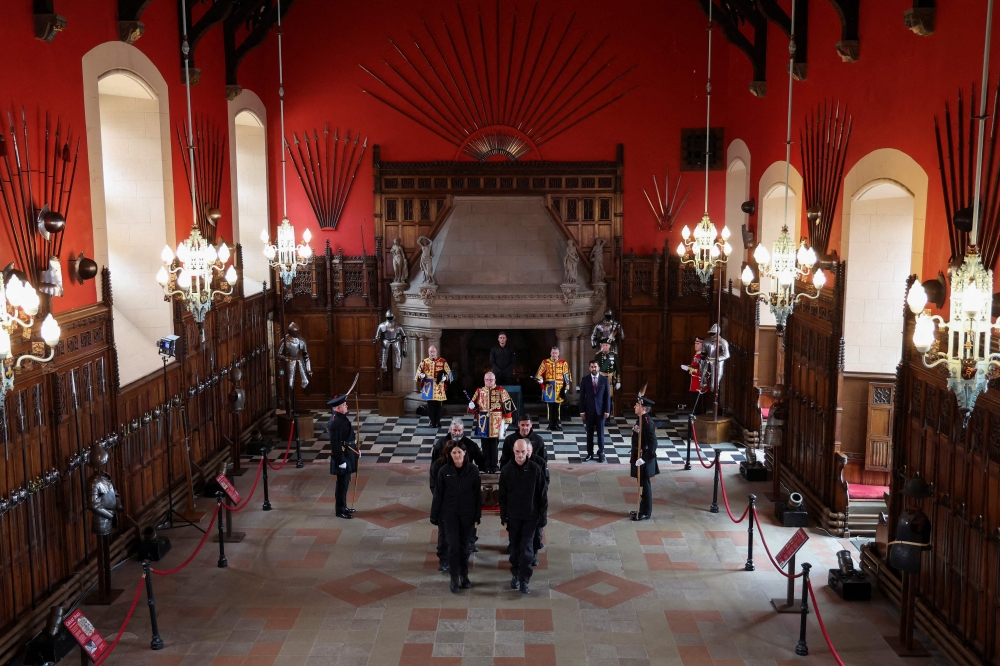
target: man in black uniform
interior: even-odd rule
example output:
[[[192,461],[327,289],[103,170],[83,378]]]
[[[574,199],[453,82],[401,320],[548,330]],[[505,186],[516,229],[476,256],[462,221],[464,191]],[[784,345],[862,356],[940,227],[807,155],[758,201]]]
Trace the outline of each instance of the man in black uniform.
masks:
[[[513,448],[514,459],[501,469],[499,486],[500,522],[506,526],[508,532],[511,569],[511,589],[519,589],[524,594],[528,594],[534,556],[533,541],[537,528],[545,526],[547,511],[547,485],[542,468],[529,459],[529,445],[526,439],[518,439]]]
[[[484,469],[485,463],[481,449],[475,441],[464,435],[464,422],[462,417],[452,417],[448,434],[436,440],[432,447],[431,458],[432,463],[439,458],[445,446],[451,441],[462,444],[469,455],[480,470]]]
[[[337,476],[335,495],[335,512],[337,517],[344,519],[353,519],[354,509],[347,507],[347,494],[352,472],[356,471],[358,454],[353,435],[353,429],[348,416],[347,394],[331,399],[327,404],[333,408],[332,414],[328,428],[330,436],[331,450],[330,472]]]
[[[634,511],[630,512],[633,521],[647,520],[651,517],[652,501],[652,493],[651,478],[658,474],[658,468],[656,455],[657,449],[657,440],[655,426],[649,415],[650,410],[655,403],[644,396],[640,395],[636,401],[634,411],[639,418],[633,429],[631,444],[631,478],[639,478],[640,496],[638,512]]]
[[[515,458],[513,452],[514,444],[520,439],[527,440],[532,450],[528,457],[544,470],[548,480],[547,457],[544,441],[540,435],[534,432],[533,425],[530,415],[524,414],[518,422],[518,432],[506,436],[503,443],[500,459],[500,468]]]
[[[497,385],[502,386],[515,384],[513,372],[515,360],[515,353],[513,349],[507,345],[507,336],[505,332],[500,332],[498,339],[499,344],[493,347],[490,352],[489,358],[491,369],[495,376]]]

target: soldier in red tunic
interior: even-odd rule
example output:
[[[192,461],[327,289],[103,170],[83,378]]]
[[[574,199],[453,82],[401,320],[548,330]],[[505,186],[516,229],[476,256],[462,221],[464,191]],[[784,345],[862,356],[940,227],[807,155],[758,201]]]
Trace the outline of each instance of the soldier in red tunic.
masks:
[[[705,404],[701,399],[708,387],[702,384],[702,375],[700,367],[702,362],[702,339],[696,336],[694,345],[695,353],[693,359],[690,365],[682,365],[681,368],[689,373],[691,377],[689,390],[692,407],[692,414],[699,415],[705,413]]]

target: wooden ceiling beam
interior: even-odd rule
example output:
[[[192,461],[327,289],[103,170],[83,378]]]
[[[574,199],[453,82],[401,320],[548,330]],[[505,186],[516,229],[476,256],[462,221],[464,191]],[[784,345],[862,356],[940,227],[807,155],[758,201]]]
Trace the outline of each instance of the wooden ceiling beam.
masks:
[[[914,0],[912,8],[904,11],[904,25],[916,34],[920,36],[927,36],[933,34],[935,28],[936,10],[936,4],[935,0]]]
[[[226,63],[226,84],[227,98],[233,100],[243,91],[238,82],[238,71],[241,63],[246,55],[263,44],[271,28],[277,24],[278,14],[277,6],[270,0],[233,0],[233,10],[223,22]],[[240,26],[246,26],[251,32],[239,44],[235,43]],[[295,0],[283,0],[281,4],[281,17],[285,16]]]
[[[145,30],[145,24],[140,19],[147,7],[151,4],[152,0],[117,0],[118,26],[119,40],[128,44],[133,44],[141,37]]]
[[[59,32],[65,29],[67,25],[65,17],[55,13],[54,0],[33,0],[34,33],[36,38],[45,42],[51,42]]]
[[[212,4],[195,23],[192,19],[192,10],[193,0],[187,3],[182,0],[178,0],[179,28],[181,32],[181,39],[184,39],[183,28],[185,21],[188,28],[187,40],[189,45],[189,66],[191,74],[191,85],[197,85],[200,80],[200,69],[196,67],[195,55],[197,47],[201,40],[212,28],[225,20],[230,14],[234,8],[235,0],[213,0]],[[182,81],[185,80],[184,54],[181,54],[181,69]],[[185,4],[187,13],[184,17]]]
[[[793,68],[793,77],[800,82],[806,80],[807,74],[808,50],[808,32],[809,0],[795,0],[795,39],[796,49]],[[776,0],[755,0],[761,14],[780,28],[787,36],[791,37],[791,18],[780,6]]]
[[[840,20],[842,28],[841,40],[836,45],[837,52],[844,62],[856,62],[860,56],[859,25],[860,0],[829,0]]]
[[[766,97],[767,21],[748,0],[725,0],[723,7],[711,0],[696,0],[707,17],[709,10],[709,3],[712,2],[712,16],[722,30],[728,41],[746,54],[753,68],[753,79],[749,85],[750,93],[758,97]],[[753,31],[753,42],[744,35],[739,26],[741,20],[746,21]]]

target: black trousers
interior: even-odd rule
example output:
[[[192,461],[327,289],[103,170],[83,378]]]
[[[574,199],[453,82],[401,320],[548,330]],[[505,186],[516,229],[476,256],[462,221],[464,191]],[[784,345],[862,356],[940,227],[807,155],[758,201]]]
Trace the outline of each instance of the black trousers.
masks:
[[[507,529],[509,536],[509,560],[511,564],[510,570],[513,575],[517,575],[520,581],[528,582],[532,575],[532,560],[534,556],[534,548],[533,544],[537,529],[537,519],[532,520],[507,520]]]
[[[499,438],[481,438],[481,439],[481,446],[485,464],[485,468],[482,472],[493,474],[498,472],[498,454]]]
[[[542,538],[543,536],[543,527],[537,527],[534,535],[533,542],[533,549],[535,556],[540,551],[543,546]]]
[[[449,572],[454,576],[468,576],[468,560],[471,553],[470,545],[474,530],[474,517],[470,515],[462,515],[455,513],[441,515],[439,530],[443,529],[448,547]]]
[[[639,482],[641,490],[641,498],[639,502],[639,514],[646,516],[651,515],[652,505],[652,491],[651,480],[645,469],[645,465],[638,468]]]
[[[441,418],[443,410],[443,401],[434,400],[426,401],[426,410],[430,423],[430,427],[440,428],[441,422]]]
[[[445,531],[440,525],[438,529],[437,548],[437,556],[440,562],[444,562],[448,560],[448,544],[445,533]]]
[[[560,413],[561,403],[546,403],[547,409],[548,424],[550,429],[554,427],[560,427],[561,425]]]
[[[337,475],[336,487],[335,490],[336,514],[343,514],[347,508],[347,498],[348,488],[350,483],[351,475],[345,472]]]
[[[587,438],[587,451],[588,455],[594,455],[594,441],[596,432],[597,446],[597,452],[598,456],[604,456],[604,441],[605,419],[603,414],[591,414],[589,413],[585,415],[585,423]]]

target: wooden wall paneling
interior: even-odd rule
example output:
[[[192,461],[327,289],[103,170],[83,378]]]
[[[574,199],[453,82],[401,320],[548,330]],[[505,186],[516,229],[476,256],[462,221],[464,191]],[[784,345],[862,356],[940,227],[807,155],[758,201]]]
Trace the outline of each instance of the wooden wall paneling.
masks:
[[[661,364],[664,368],[665,397],[668,405],[672,408],[689,402],[690,375],[680,368],[680,364],[690,364],[694,353],[694,337],[705,337],[715,316],[713,306],[714,283],[704,286],[690,267],[682,266],[678,257],[665,245],[663,255],[666,259],[665,294],[666,323],[664,337],[668,347],[664,352]]]
[[[337,311],[334,318],[332,345],[333,368],[332,391],[338,395],[348,389],[356,374],[360,373],[358,385],[359,397],[359,405],[363,408],[372,408],[376,406],[378,356],[372,339],[380,318],[376,312],[362,311]]]
[[[722,293],[722,335],[729,342],[730,358],[726,363],[723,378],[723,388],[720,398],[720,409],[733,418],[741,430],[756,433],[761,428],[758,404],[757,377],[759,302],[756,298],[751,298],[734,290],[730,279],[727,287]]]

